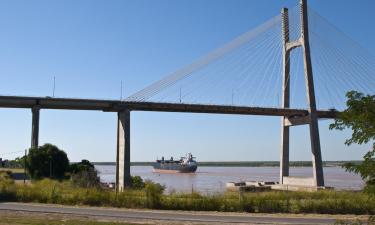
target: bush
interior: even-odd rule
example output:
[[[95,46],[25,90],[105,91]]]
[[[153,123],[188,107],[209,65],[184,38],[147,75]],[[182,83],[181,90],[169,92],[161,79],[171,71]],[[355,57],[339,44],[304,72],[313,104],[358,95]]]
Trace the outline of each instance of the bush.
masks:
[[[78,187],[89,188],[100,188],[100,179],[97,173],[97,171],[93,168],[88,168],[87,170],[83,170],[78,172],[71,175],[71,180],[74,185]]]
[[[31,148],[28,153],[27,158],[26,167],[30,175],[34,179],[39,179],[48,177],[53,178],[61,179],[65,177],[65,173],[69,171],[69,161],[67,156],[65,152],[59,149],[55,146],[51,144],[46,144],[36,148]]]
[[[9,171],[0,171],[0,201],[10,201],[15,200],[15,185],[14,181],[11,177],[11,172]]]
[[[77,173],[81,171],[86,171],[90,169],[94,169],[95,168],[94,166],[89,160],[83,159],[84,160],[80,160],[82,161],[78,163],[72,163],[69,167],[69,171],[74,174],[75,173]]]
[[[145,188],[145,183],[141,177],[139,176],[133,176],[131,177],[132,181],[132,188],[135,189],[141,189]]]
[[[71,180],[74,185],[79,187],[90,188],[100,188],[100,179],[96,170],[93,164],[92,164],[87,160],[83,160],[79,163],[74,163],[70,165],[71,176]]]
[[[366,183],[365,193],[366,192],[375,196],[375,141],[375,95],[368,95],[355,91],[350,91],[346,93],[347,100],[346,104],[348,108],[339,114],[338,118],[335,118],[335,122],[330,125],[330,129],[343,130],[349,128],[353,131],[350,139],[345,140],[345,144],[349,146],[354,143],[361,144],[373,143],[371,148],[363,157],[363,161],[358,164],[348,163],[343,167],[348,171],[359,174]]]
[[[157,183],[155,183],[149,180],[146,180],[145,184],[145,188],[147,200],[147,202],[146,204],[148,208],[158,208],[160,207],[161,199],[162,194],[165,188],[165,187]]]

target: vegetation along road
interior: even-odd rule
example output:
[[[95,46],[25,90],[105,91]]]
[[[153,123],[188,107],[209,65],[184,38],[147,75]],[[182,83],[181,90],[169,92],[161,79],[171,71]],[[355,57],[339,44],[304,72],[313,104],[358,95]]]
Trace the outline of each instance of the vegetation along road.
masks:
[[[348,220],[361,219],[365,220],[365,217],[322,215],[311,215],[275,214],[271,215],[261,214],[239,213],[197,212],[175,211],[147,210],[135,210],[111,208],[87,207],[78,207],[55,205],[16,203],[0,203],[0,215],[3,213],[21,213],[36,214],[40,218],[44,214],[66,216],[70,218],[79,217],[83,217],[87,219],[123,222],[142,222],[160,224],[216,224],[266,224],[334,224],[339,219],[346,219]]]

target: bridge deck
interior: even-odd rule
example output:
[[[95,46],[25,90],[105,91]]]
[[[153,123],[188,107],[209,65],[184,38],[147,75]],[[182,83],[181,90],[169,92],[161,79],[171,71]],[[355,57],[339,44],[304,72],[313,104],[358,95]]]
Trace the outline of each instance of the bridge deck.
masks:
[[[135,111],[148,111],[171,112],[202,113],[225,114],[257,115],[272,116],[286,116],[290,117],[297,116],[304,116],[308,114],[308,111],[304,109],[296,109],[257,107],[239,106],[213,105],[196,104],[174,103],[139,102],[133,102],[113,100],[80,99],[72,98],[31,97],[14,96],[0,96],[0,108],[30,108],[37,106],[43,109],[54,109],[77,110],[97,110],[109,112],[117,112],[125,109],[129,109]],[[318,118],[335,118],[338,112],[323,110],[318,112]]]

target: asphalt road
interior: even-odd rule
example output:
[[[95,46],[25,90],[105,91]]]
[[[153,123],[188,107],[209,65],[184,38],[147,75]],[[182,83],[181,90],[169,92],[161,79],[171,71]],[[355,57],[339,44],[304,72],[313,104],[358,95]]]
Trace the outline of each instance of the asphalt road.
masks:
[[[147,221],[159,221],[159,223],[164,223],[161,221],[178,222],[184,223],[187,222],[193,223],[228,224],[335,224],[336,219],[331,216],[307,216],[295,216],[272,214],[274,215],[261,215],[245,213],[239,213],[197,212],[175,211],[149,210],[134,210],[110,208],[86,207],[63,206],[57,205],[30,204],[20,203],[0,203],[0,211],[9,211],[33,213],[48,213],[64,215],[93,217],[94,218],[129,222],[130,220]]]

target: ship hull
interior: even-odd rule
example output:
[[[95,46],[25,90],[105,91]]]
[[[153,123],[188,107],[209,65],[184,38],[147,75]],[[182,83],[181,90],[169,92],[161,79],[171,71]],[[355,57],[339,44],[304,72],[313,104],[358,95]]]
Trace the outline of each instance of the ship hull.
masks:
[[[154,172],[165,173],[194,173],[197,169],[197,165],[186,165],[174,164],[170,164],[154,163],[153,166]]]

